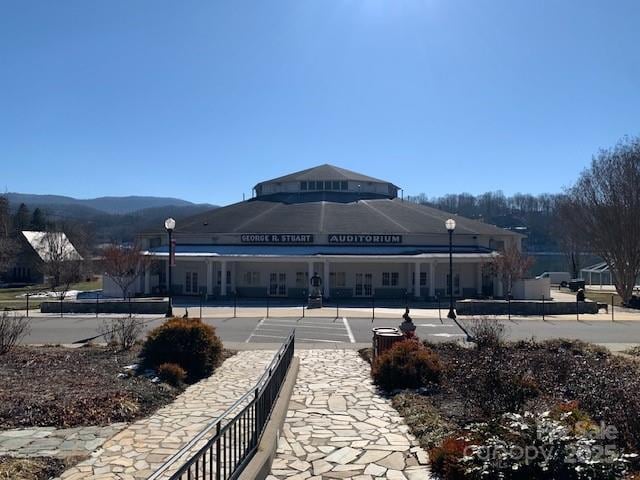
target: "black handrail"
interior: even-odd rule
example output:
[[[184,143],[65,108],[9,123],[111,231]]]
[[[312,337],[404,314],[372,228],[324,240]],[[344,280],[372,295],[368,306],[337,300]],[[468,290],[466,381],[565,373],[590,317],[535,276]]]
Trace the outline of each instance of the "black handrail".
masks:
[[[295,346],[295,330],[292,330],[287,339],[278,351],[254,387],[245,394],[214,421],[210,423],[195,437],[179,451],[171,457],[147,479],[156,480],[166,478],[172,480],[211,480],[236,479],[251,459],[255,453],[291,363]],[[201,448],[178,468],[176,472],[167,477],[163,476],[180,459],[192,450],[215,428],[215,433]],[[247,402],[237,414],[223,425],[226,418],[241,405]]]

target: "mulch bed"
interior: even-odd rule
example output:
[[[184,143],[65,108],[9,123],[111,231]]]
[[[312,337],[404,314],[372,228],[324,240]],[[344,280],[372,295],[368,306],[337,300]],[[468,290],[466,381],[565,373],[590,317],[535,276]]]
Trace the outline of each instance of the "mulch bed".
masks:
[[[88,346],[75,349],[48,346],[44,347],[19,347],[2,356],[0,364],[0,429],[19,428],[38,426],[54,426],[60,428],[96,425],[106,425],[117,422],[130,422],[148,415],[172,401],[183,390],[160,383],[154,383],[144,376],[131,375],[124,378],[118,378],[124,367],[138,362],[139,346],[127,352],[115,352],[104,347]],[[225,351],[225,358],[234,353]]]
[[[0,456],[0,480],[47,480],[58,476],[65,470],[75,463],[55,458],[47,457],[20,458],[6,457]]]
[[[544,412],[563,402],[574,401],[596,421],[615,426],[618,432],[615,443],[625,451],[640,452],[640,364],[636,359],[613,354],[602,348],[581,342],[561,339],[541,342],[526,341],[504,344],[498,348],[481,349],[464,347],[453,343],[426,344],[428,348],[437,353],[444,367],[441,384],[427,387],[417,391],[388,392],[395,407],[405,419],[423,446],[430,448],[470,423],[487,421],[505,412],[523,411]],[[371,349],[364,349],[359,352],[365,360],[371,361]],[[528,389],[535,393],[527,396]]]

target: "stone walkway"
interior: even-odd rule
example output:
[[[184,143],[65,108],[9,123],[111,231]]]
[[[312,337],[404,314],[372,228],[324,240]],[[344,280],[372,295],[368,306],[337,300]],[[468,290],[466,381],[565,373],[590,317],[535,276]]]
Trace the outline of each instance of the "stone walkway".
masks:
[[[299,374],[291,400],[269,480],[283,479],[298,480],[344,479],[367,480],[379,479],[398,480],[426,480],[430,478],[427,455],[417,442],[400,416],[391,406],[390,402],[377,394],[369,375],[369,365],[361,359],[356,351],[307,350],[296,352],[301,361]]]
[[[210,377],[190,387],[171,404],[160,409],[153,415],[134,423],[111,438],[87,460],[64,472],[59,479],[64,480],[92,479],[97,480],[139,480],[147,478],[171,456],[202,430],[206,425],[222,413],[252,387],[263,373],[274,355],[275,351],[243,351],[226,360],[220,368]]]
[[[126,423],[117,423],[103,427],[94,426],[59,429],[52,427],[37,427],[25,429],[15,429],[0,431],[0,456],[7,455],[18,457],[35,457],[39,456],[63,458],[78,456],[82,457],[87,456],[114,435],[126,427]]]

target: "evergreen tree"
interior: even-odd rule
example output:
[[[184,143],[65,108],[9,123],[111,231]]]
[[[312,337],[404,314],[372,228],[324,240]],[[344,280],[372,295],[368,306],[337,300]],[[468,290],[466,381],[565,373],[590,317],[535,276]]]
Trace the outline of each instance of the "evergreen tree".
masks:
[[[14,228],[16,232],[20,232],[26,230],[30,227],[30,223],[31,217],[28,207],[23,203],[21,203],[14,217]]]
[[[33,212],[31,219],[30,228],[35,231],[46,231],[46,221],[45,216],[43,212],[40,208],[36,208]]]
[[[7,237],[11,234],[11,217],[9,209],[9,204],[8,199],[4,196],[0,196],[0,238]]]

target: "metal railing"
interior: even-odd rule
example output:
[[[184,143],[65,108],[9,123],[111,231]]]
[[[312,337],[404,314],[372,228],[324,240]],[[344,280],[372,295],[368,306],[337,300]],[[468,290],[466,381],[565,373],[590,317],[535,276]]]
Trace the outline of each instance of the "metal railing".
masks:
[[[276,354],[266,370],[253,389],[248,392],[211,423],[178,452],[171,457],[147,479],[156,480],[167,478],[171,480],[218,480],[237,479],[255,453],[293,358],[295,343],[295,330],[292,330],[288,337]],[[170,475],[168,473],[176,464],[206,438],[212,431],[214,435]],[[242,409],[230,419],[231,413],[240,408]]]

